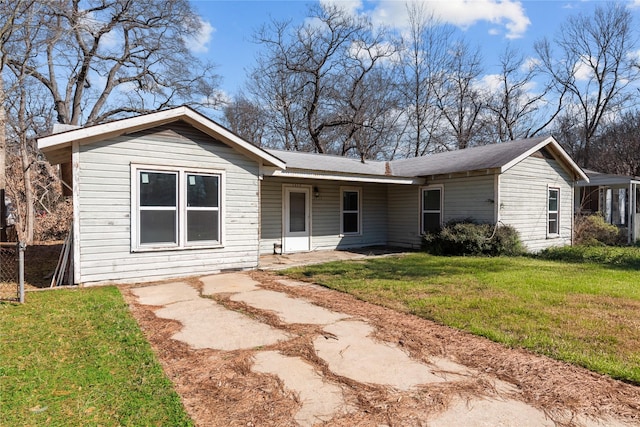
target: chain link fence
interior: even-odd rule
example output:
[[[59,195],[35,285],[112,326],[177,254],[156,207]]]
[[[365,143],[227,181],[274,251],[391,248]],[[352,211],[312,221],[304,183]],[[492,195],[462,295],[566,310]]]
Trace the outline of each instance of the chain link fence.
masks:
[[[25,246],[22,242],[14,243],[6,243],[2,242],[0,245],[0,301],[9,301],[24,302],[24,256]]]

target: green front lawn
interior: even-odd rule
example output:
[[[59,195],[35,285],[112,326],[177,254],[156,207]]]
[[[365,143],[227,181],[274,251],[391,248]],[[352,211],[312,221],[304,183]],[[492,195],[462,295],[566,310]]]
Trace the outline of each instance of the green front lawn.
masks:
[[[640,270],[632,267],[589,263],[573,263],[527,258],[438,257],[418,253],[400,257],[374,258],[363,261],[330,263],[287,270],[285,274],[298,279],[309,280],[352,294],[363,300],[386,306],[476,334],[513,347],[521,347],[621,379],[640,384]]]
[[[13,426],[38,426],[42,425],[63,426],[193,426],[171,384],[164,374],[151,349],[130,313],[118,289],[113,286],[87,289],[27,293],[27,304],[21,305],[0,302],[0,425]]]

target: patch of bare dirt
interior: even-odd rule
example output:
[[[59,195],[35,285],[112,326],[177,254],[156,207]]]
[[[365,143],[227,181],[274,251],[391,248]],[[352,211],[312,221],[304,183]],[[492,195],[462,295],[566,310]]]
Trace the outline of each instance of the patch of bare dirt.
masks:
[[[358,410],[354,413],[334,418],[327,426],[425,425],[429,417],[444,411],[454,398],[497,397],[517,399],[542,410],[561,427],[577,425],[572,419],[573,415],[597,418],[615,418],[631,425],[640,425],[640,388],[564,363],[516,349],[511,349],[484,339],[413,316],[363,302],[349,295],[316,286],[287,286],[277,283],[280,277],[268,272],[250,272],[251,276],[266,288],[304,298],[320,306],[365,319],[378,330],[375,337],[401,346],[416,359],[427,362],[434,357],[445,357],[471,368],[476,374],[461,381],[433,384],[403,393],[386,387],[360,383],[334,374],[327,367],[325,362],[316,356],[312,343],[317,336],[325,334],[319,326],[282,323],[274,314],[256,309],[243,303],[231,301],[228,294],[215,296],[216,301],[231,309],[238,310],[291,334],[296,338],[267,347],[289,356],[300,357],[310,363],[330,381],[341,386],[347,402]],[[139,305],[127,286],[121,290],[165,370],[180,395],[189,414],[199,426],[296,426],[293,416],[300,406],[295,394],[285,389],[277,377],[253,372],[251,368],[254,351],[246,350],[232,351],[196,350],[169,338],[181,328],[178,322],[158,318],[154,314],[155,307]],[[514,385],[506,389],[500,388],[497,379]],[[192,280],[192,284],[200,288],[198,281]]]

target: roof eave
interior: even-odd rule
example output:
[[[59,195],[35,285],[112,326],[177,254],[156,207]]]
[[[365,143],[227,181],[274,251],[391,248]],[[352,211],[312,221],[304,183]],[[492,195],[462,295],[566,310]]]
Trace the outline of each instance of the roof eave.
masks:
[[[128,118],[85,128],[81,128],[47,136],[37,140],[38,148],[45,154],[69,150],[69,157],[72,143],[86,144],[122,135],[134,133],[143,130],[182,120],[208,135],[218,139],[254,158],[260,159],[267,164],[284,169],[287,165],[281,160],[262,149],[247,142],[238,136],[192,109],[184,106],[145,115]],[[62,155],[55,155],[53,159],[61,159]]]
[[[274,168],[264,168],[264,176],[269,176],[287,178],[311,179],[326,180],[376,183],[399,184],[409,185],[412,184],[422,184],[425,182],[424,178],[418,177],[408,177],[380,175],[352,174],[342,173],[327,171],[321,171],[301,169],[296,169],[290,168],[286,170]]]
[[[500,172],[504,173],[512,167],[539,150],[544,147],[551,144],[554,149],[555,154],[561,158],[573,173],[575,181],[582,180],[589,182],[589,178],[585,173],[571,158],[553,137],[549,136],[534,146],[500,168]]]

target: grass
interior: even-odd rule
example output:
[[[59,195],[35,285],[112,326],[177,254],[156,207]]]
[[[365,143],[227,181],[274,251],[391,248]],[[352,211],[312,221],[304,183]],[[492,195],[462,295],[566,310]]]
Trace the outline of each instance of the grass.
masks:
[[[613,266],[617,266],[623,268],[640,270],[640,246],[632,247],[596,246],[568,246],[547,249],[538,255],[541,258],[552,260],[558,260],[570,262],[589,262]]]
[[[2,345],[0,356],[0,425],[37,426],[41,425],[62,426],[193,426],[183,407],[177,394],[163,372],[116,287],[97,288],[28,293],[25,305],[0,303],[0,338]]]
[[[614,262],[606,265],[590,262],[565,262],[519,257],[512,258],[462,257],[439,257],[417,253],[401,257],[377,258],[352,262],[336,262],[286,270],[285,275],[304,280],[310,280],[353,295],[361,299],[412,314],[479,335],[512,347],[520,347],[640,385],[640,269],[628,267],[630,260],[621,267]]]

